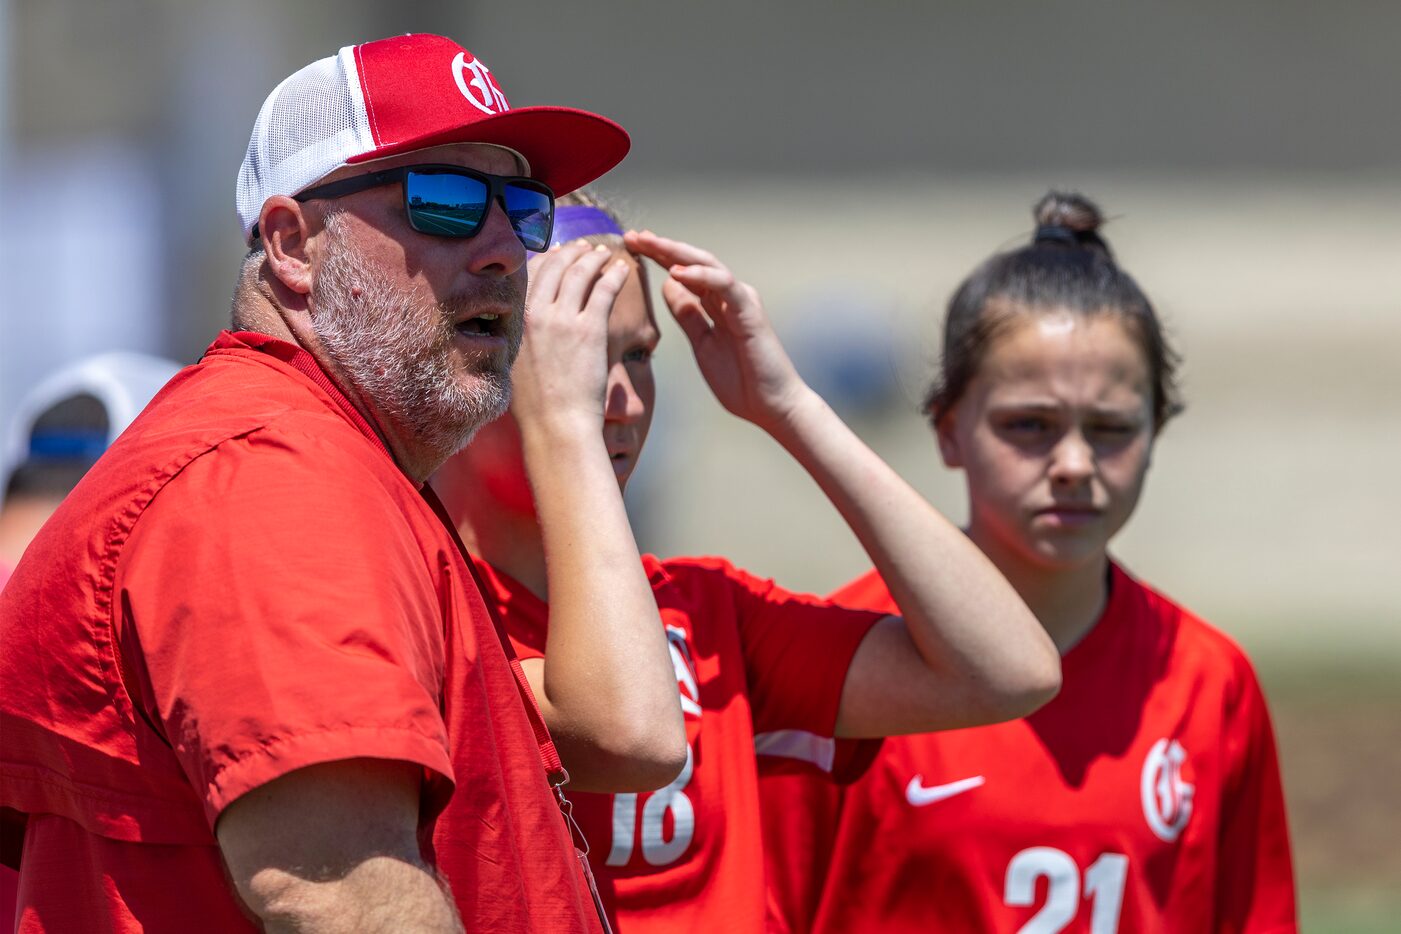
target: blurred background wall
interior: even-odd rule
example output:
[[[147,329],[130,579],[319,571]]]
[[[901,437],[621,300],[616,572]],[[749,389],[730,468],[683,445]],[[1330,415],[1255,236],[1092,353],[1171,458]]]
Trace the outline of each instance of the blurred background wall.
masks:
[[[233,182],[260,101],[292,69],[363,39],[424,29],[453,35],[488,61],[513,103],[572,103],[613,115],[634,134],[634,154],[602,184],[632,221],[707,245],[759,288],[803,372],[836,401],[864,437],[953,517],[963,514],[961,478],[943,470],[916,409],[938,350],[937,322],[947,295],[976,262],[1031,232],[1030,204],[1049,186],[1075,187],[1098,199],[1114,219],[1105,233],[1163,313],[1183,354],[1188,412],[1162,436],[1145,501],[1117,548],[1128,565],[1238,637],[1258,660],[1276,708],[1310,930],[1393,930],[1401,825],[1389,787],[1401,764],[1401,572],[1401,364],[1401,126],[1395,98],[1401,83],[1401,6],[1385,2],[1091,3],[712,2],[705,4],[368,2],[0,0],[0,423],[29,384],[58,364],[98,349],[141,349],[192,362],[223,323],[241,245],[232,205]],[[708,396],[674,327],[661,347],[658,427],[629,497],[645,546],[662,553],[721,553],[797,588],[825,591],[865,569],[859,550],[819,494],[767,438],[725,416]]]

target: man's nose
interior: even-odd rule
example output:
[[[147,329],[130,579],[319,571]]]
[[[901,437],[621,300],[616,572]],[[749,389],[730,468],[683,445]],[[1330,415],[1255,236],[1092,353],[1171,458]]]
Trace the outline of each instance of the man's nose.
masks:
[[[468,240],[469,257],[468,268],[473,274],[491,276],[508,276],[523,268],[527,258],[527,252],[511,225],[503,204],[498,200],[492,202],[478,232]]]

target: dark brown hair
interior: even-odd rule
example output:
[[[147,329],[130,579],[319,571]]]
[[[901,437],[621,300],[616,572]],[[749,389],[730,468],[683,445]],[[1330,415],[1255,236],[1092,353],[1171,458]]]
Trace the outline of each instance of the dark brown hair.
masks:
[[[1080,194],[1049,191],[1032,209],[1038,227],[1029,245],[991,256],[960,284],[947,305],[940,372],[927,392],[923,409],[936,425],[962,397],[994,339],[1020,316],[1055,310],[1066,310],[1082,315],[1112,314],[1118,316],[1143,352],[1149,368],[1153,391],[1152,408],[1155,431],[1182,409],[1175,376],[1180,358],[1170,345],[1152,305],[1132,277],[1116,264],[1111,250],[1099,233],[1104,217],[1096,205]]]

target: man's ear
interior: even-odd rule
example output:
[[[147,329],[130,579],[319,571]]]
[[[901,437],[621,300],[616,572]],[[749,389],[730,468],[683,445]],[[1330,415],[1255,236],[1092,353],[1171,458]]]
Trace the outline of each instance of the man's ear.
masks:
[[[299,295],[310,294],[313,279],[311,256],[308,248],[309,226],[302,204],[288,196],[276,195],[265,200],[260,213],[258,227],[265,251],[267,267],[274,277],[288,290]]]
[[[946,467],[953,468],[959,468],[963,467],[962,455],[956,432],[957,428],[957,406],[942,414],[934,423],[933,428],[941,455]]]

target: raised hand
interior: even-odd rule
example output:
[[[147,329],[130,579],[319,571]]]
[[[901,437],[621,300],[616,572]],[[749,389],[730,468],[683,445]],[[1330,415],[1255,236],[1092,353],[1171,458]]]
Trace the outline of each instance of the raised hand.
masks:
[[[633,266],[609,250],[573,241],[531,261],[525,338],[513,372],[513,411],[543,548],[544,590],[536,592],[549,598],[547,657],[523,660],[522,666],[571,778],[572,789],[615,792],[652,790],[673,781],[687,760],[685,732],[666,633],[632,531],[603,433],[608,371],[607,327],[610,311]],[[504,569],[531,549],[511,525],[511,533],[487,545],[487,558]]]
[[[670,273],[661,290],[665,301],[691,345],[700,370],[718,401],[731,413],[771,431],[784,421],[810,391],[802,380],[772,328],[755,289],[737,280],[729,269],[709,252],[680,241],[663,238],[649,231],[629,231],[624,237],[630,251],[651,258]]]
[[[620,259],[610,262],[611,250],[577,241],[554,249],[531,259],[525,336],[512,373],[513,394],[511,411],[524,430],[541,419],[574,421],[601,438],[607,371],[607,325],[610,309],[629,272],[627,261]]]

